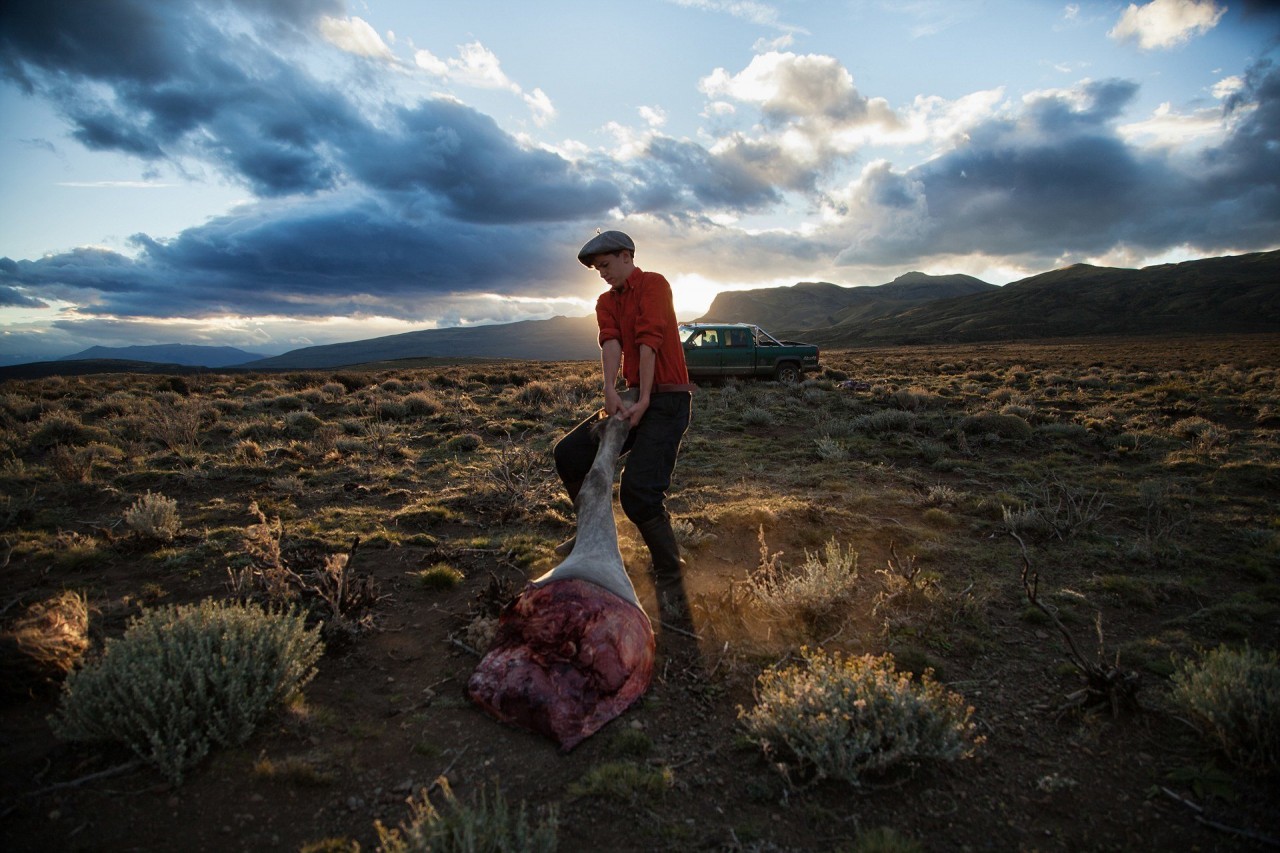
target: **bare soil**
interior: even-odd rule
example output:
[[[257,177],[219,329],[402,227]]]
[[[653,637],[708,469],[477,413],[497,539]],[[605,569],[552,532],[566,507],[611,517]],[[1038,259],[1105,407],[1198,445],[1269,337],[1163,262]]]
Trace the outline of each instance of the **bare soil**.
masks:
[[[329,838],[376,847],[375,820],[393,826],[408,817],[406,801],[444,777],[461,799],[497,785],[509,802],[558,808],[561,850],[850,850],[864,831],[886,826],[932,850],[1268,850],[1280,836],[1278,781],[1229,766],[1161,699],[1167,683],[1155,672],[1143,671],[1145,712],[1115,716],[1106,709],[1064,710],[1066,696],[1079,687],[1054,625],[1031,618],[1018,581],[1017,549],[997,540],[996,524],[965,523],[946,535],[974,540],[968,564],[951,566],[942,583],[957,600],[966,585],[983,590],[980,630],[947,620],[913,623],[887,637],[871,624],[870,598],[849,627],[822,638],[829,647],[917,655],[972,704],[986,742],[971,760],[908,769],[859,787],[784,777],[742,733],[738,709],[751,706],[756,675],[795,652],[767,626],[737,622],[724,597],[761,559],[756,523],[722,521],[715,538],[687,550],[687,577],[702,638],[696,663],[660,656],[654,683],[644,700],[567,755],[542,738],[499,725],[469,704],[463,690],[477,659],[458,634],[495,578],[517,588],[533,571],[499,547],[467,545],[484,525],[445,521],[430,530],[436,545],[386,541],[357,549],[354,566],[376,578],[383,594],[370,631],[324,657],[300,707],[273,717],[243,747],[217,752],[175,789],[120,748],[59,742],[46,722],[57,706],[57,689],[35,689],[7,700],[0,712],[0,846],[9,851],[294,850]],[[123,539],[88,564],[69,567],[17,550],[3,571],[8,595],[25,599],[66,586],[91,591],[94,639],[119,635],[138,606],[227,596],[224,565],[186,566],[162,577]],[[1176,588],[1149,608],[1117,596],[1095,595],[1070,630],[1093,651],[1093,613],[1100,610],[1110,650],[1159,634],[1180,617],[1195,644],[1212,645],[1219,638],[1194,622],[1212,603],[1275,585],[1277,564],[1248,575],[1221,570],[1210,587]],[[885,456],[866,468],[835,466],[795,485],[821,520],[829,509],[896,477],[971,487],[982,472],[930,470],[926,464]],[[661,796],[573,796],[568,789],[591,769],[618,759],[636,730],[653,743],[642,764],[669,770],[673,785]],[[922,505],[861,505],[858,527],[836,525],[840,539],[856,546],[865,575],[886,564],[890,544],[921,528]],[[95,530],[123,503],[119,492],[89,485],[71,491],[33,482],[41,501],[68,501],[67,528]],[[1088,589],[1089,577],[1126,569],[1120,556],[1073,550],[1074,565],[1048,561],[1046,544],[1031,551],[1054,588]],[[337,485],[299,500],[299,515],[336,505],[400,507],[405,499],[395,484],[371,482],[355,491]],[[991,349],[916,353],[919,365],[941,360],[1063,365],[1064,355],[1024,346],[993,356]],[[1243,528],[1276,524],[1274,495],[1265,479],[1255,491],[1220,496]],[[221,497],[242,516],[250,492],[235,484],[190,478],[184,493],[165,487],[184,506],[209,505]],[[927,381],[920,368],[864,353],[827,357],[857,379],[873,367],[907,385]],[[713,469],[694,443],[681,468],[684,485],[701,496],[713,480],[742,483],[745,474],[721,461]],[[767,528],[771,547],[794,556],[822,541],[804,533],[804,513],[784,513]],[[617,513],[629,569],[649,613],[653,596],[634,529]],[[408,573],[442,561],[462,569],[467,580],[449,592],[425,590]],[[1145,469],[1099,449],[1081,451],[1073,464],[1115,469],[1120,479]],[[701,393],[692,434],[716,442],[720,426],[706,404],[720,391]],[[1240,639],[1274,650],[1279,629],[1272,609]],[[672,507],[678,517],[708,518],[710,504],[682,496],[678,482]],[[782,423],[746,433],[773,430],[772,443],[813,442],[798,427]],[[991,449],[999,464],[1047,449],[1038,445]],[[1275,423],[1260,428],[1254,411],[1240,417],[1252,429],[1269,430],[1270,456],[1259,464],[1275,465]],[[1134,346],[1121,368],[1137,372],[1133,351],[1160,362],[1167,350]],[[550,545],[567,530],[544,522],[536,531]],[[173,548],[198,547],[202,534],[189,528]],[[1212,469],[1196,481],[1211,502]],[[302,769],[272,776],[263,761]],[[750,454],[733,458],[748,468],[761,460]],[[1206,365],[1230,358],[1209,353]],[[1107,360],[1093,349],[1083,360]]]

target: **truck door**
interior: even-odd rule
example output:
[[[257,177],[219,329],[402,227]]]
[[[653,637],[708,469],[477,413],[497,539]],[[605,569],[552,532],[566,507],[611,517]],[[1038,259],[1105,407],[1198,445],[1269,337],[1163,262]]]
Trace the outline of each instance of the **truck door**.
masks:
[[[727,328],[725,332],[722,361],[724,375],[733,376],[749,376],[754,372],[755,364],[755,347],[750,331],[745,328]]]
[[[721,345],[720,329],[706,328],[697,330],[685,340],[683,345],[685,353],[686,365],[690,372],[702,372],[719,373],[721,369],[723,349]]]

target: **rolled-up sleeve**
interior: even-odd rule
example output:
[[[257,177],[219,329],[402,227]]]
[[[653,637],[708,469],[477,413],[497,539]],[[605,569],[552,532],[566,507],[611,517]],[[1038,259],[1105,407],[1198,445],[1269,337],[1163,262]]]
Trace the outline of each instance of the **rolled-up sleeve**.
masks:
[[[622,341],[622,334],[621,323],[612,309],[611,301],[603,296],[597,301],[596,310],[597,322],[599,327],[598,344],[602,347],[608,340],[617,340]]]

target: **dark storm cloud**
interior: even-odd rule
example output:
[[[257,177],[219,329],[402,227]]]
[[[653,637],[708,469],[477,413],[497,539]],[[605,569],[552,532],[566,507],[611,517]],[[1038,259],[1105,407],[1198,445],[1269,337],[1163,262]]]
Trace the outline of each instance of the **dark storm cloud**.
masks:
[[[635,180],[628,199],[637,211],[662,213],[703,209],[726,209],[744,212],[761,209],[779,201],[781,197],[776,188],[757,173],[730,157],[717,156],[696,143],[659,136],[649,142],[644,159],[626,165]]]
[[[341,204],[315,202],[276,208],[268,204],[188,230],[172,241],[160,242],[141,235],[135,239],[139,253],[136,259],[102,249],[84,249],[31,261],[8,261],[0,266],[0,286],[30,297],[82,302],[81,313],[144,317],[278,314],[299,317],[371,314],[421,321],[431,298],[469,291],[538,295],[539,284],[529,270],[576,272],[562,249],[577,236],[537,227],[456,223],[436,216],[389,209],[376,199],[360,198]]]
[[[366,131],[342,152],[346,168],[368,186],[386,192],[424,191],[442,198],[450,215],[475,223],[561,221],[600,215],[619,204],[622,198],[613,183],[584,174],[555,153],[523,148],[491,118],[457,102],[440,99],[397,110],[397,126],[389,132]]]
[[[74,137],[91,149],[120,151],[149,161],[195,157],[216,165],[263,197],[319,193],[355,179],[383,192],[425,192],[443,201],[449,214],[470,222],[532,222],[594,217],[620,203],[619,191],[608,182],[580,174],[559,155],[524,148],[487,116],[453,101],[435,100],[400,109],[390,130],[368,120],[345,91],[320,81],[284,59],[262,40],[266,34],[300,36],[323,12],[340,12],[339,3],[210,0],[188,4],[117,0],[84,5],[23,0],[6,16],[0,44],[1,68],[31,92],[50,98],[70,121]],[[230,10],[250,16],[253,27],[232,27],[219,17]]]
[[[137,257],[90,249],[0,266],[0,283],[9,302],[58,297],[80,305],[82,313],[160,316],[271,313],[316,316],[366,312],[422,320],[425,302],[442,294],[474,290],[533,295],[565,264],[551,253],[579,240],[582,220],[598,221],[625,201],[614,182],[550,152],[525,147],[487,116],[453,100],[435,99],[383,111],[375,122],[348,93],[288,62],[277,47],[314,36],[320,14],[342,14],[341,3],[306,0],[208,0],[192,3],[114,0],[83,4],[22,0],[7,5],[0,34],[0,70],[33,94],[50,100],[69,121],[73,136],[90,148],[123,152],[148,161],[204,161],[245,184],[263,201],[162,242],[137,234]],[[335,52],[336,61],[361,61]]]
[[[1280,71],[1261,63],[1248,74],[1246,87],[1224,107],[1239,118],[1225,142],[1189,164],[1160,149],[1141,149],[1127,143],[1114,128],[1114,121],[1137,92],[1135,83],[1102,80],[1085,86],[1077,97],[1043,96],[1015,120],[992,120],[972,130],[966,143],[947,154],[901,174],[882,168],[864,176],[857,216],[884,224],[840,254],[842,264],[899,263],[927,257],[978,252],[1016,257],[1034,264],[1049,264],[1065,255],[1101,254],[1120,246],[1151,253],[1187,245],[1207,252],[1271,248],[1280,232]]]

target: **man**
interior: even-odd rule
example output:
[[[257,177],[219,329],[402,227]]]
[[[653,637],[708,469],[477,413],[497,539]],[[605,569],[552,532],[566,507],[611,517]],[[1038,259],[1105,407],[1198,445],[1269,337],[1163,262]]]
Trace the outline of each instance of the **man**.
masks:
[[[626,458],[618,492],[624,514],[636,525],[650,553],[661,623],[691,636],[692,627],[677,543],[664,502],[681,442],[690,420],[693,385],[689,381],[669,284],[662,275],[643,271],[634,264],[635,244],[629,236],[619,231],[604,231],[587,242],[577,255],[582,264],[597,271],[610,288],[599,296],[596,305],[604,389],[604,416],[628,419],[631,428],[621,452]],[[558,472],[571,500],[575,500],[596,455],[596,443],[590,428],[601,416],[598,412],[565,435],[553,450]],[[639,392],[634,403],[627,404],[619,395],[617,379],[620,366],[628,388]]]

